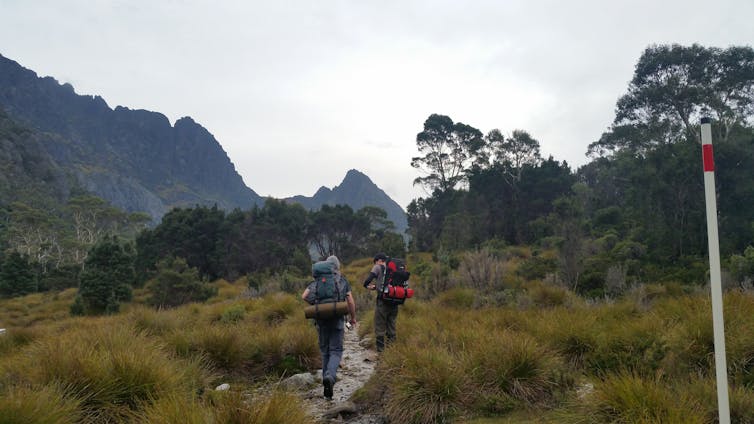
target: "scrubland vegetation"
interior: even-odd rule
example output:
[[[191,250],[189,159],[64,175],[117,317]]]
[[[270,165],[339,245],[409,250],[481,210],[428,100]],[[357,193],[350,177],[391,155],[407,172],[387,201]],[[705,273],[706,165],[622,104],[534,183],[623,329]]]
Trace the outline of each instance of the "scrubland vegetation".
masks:
[[[283,376],[320,366],[315,332],[308,328],[296,296],[285,293],[270,294],[262,298],[244,299],[237,297],[248,286],[244,278],[235,284],[216,282],[220,294],[205,304],[192,304],[169,310],[158,310],[134,303],[126,305],[119,314],[105,317],[70,318],[67,310],[76,291],[39,294],[4,301],[0,307],[0,320],[9,329],[0,341],[0,423],[37,422],[62,423],[66,422],[221,423],[309,423],[297,399],[292,394],[270,388]],[[228,381],[233,389],[228,392],[215,392],[214,387]]]
[[[455,269],[428,254],[409,255],[417,296],[400,308],[397,341],[385,350],[370,381],[352,398],[362,409],[385,415],[391,423],[469,422],[474,423],[538,422],[591,423],[661,422],[666,423],[714,423],[717,418],[711,315],[708,290],[702,286],[671,284],[636,286],[615,297],[588,300],[551,281],[528,278],[531,251],[519,247],[466,253],[455,260]],[[287,277],[264,280],[261,292],[252,298],[246,277],[232,284],[221,280],[212,283],[218,294],[207,301],[161,310],[148,306],[148,298],[136,289],[133,302],[124,304],[118,314],[102,317],[70,317],[68,309],[75,290],[37,294],[1,301],[0,320],[9,330],[0,340],[0,416],[3,422],[91,423],[95,422],[176,423],[236,422],[281,423],[311,422],[297,396],[276,387],[282,377],[320,367],[316,335],[303,315],[298,293],[306,281],[303,276],[297,284]],[[733,422],[754,422],[754,396],[752,372],[754,295],[737,289],[725,295],[726,332]],[[345,267],[359,305],[360,336],[372,337],[371,298],[359,285],[372,260],[360,259]],[[214,391],[218,383],[230,382],[230,391]]]

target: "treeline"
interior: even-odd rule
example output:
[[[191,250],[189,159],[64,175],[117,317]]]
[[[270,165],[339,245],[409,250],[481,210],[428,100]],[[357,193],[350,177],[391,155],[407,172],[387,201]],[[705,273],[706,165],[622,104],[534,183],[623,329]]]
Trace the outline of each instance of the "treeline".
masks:
[[[581,292],[600,296],[613,287],[635,282],[678,281],[684,283],[705,282],[707,243],[699,122],[702,115],[712,117],[721,247],[729,269],[739,281],[742,277],[734,264],[754,238],[754,211],[749,206],[754,200],[754,126],[754,51],[749,47],[714,48],[674,46],[649,46],[639,60],[627,93],[617,100],[616,119],[600,139],[589,146],[590,163],[573,172],[566,163],[542,158],[539,142],[525,131],[517,130],[508,135],[495,128],[484,135],[480,130],[442,115],[430,115],[415,141],[421,156],[414,158],[411,164],[425,173],[414,182],[428,188],[433,195],[412,201],[408,209],[413,249],[452,252],[493,244],[528,244],[559,250],[559,261],[540,264],[544,275],[548,273]]]
[[[232,281],[242,276],[272,275],[286,273],[300,277],[308,275],[312,258],[336,253],[344,261],[367,255],[382,248],[402,254],[405,250],[405,243],[381,208],[368,207],[354,211],[347,205],[325,206],[316,211],[307,211],[302,206],[268,198],[263,206],[244,211],[237,209],[227,213],[216,207],[175,208],[164,216],[160,224],[153,228],[144,228],[134,237],[128,237],[130,229],[96,226],[88,229],[95,240],[80,262],[69,260],[65,262],[45,261],[17,248],[8,249],[0,265],[0,296],[11,297],[54,288],[78,287],[79,295],[73,308],[74,313],[93,314],[117,311],[121,302],[130,300],[132,287],[147,287],[150,297],[147,302],[159,306],[169,306],[207,298],[212,294],[206,283],[221,278]],[[52,279],[56,284],[41,284]]]
[[[141,213],[128,213],[112,206],[102,198],[82,193],[75,193],[65,203],[36,201],[31,196],[28,203],[16,201],[0,207],[0,290],[0,296],[11,297],[36,292],[77,286],[80,271],[85,264],[91,249],[108,234],[116,234],[127,240],[133,240],[137,233],[147,227],[151,220],[148,215]]]
[[[367,255],[384,245],[399,252],[405,251],[405,244],[401,236],[392,231],[394,226],[387,218],[384,210],[372,207],[363,208],[357,211],[346,205],[325,205],[318,211],[308,211],[298,204],[289,204],[279,200],[267,199],[264,206],[245,211],[237,210],[227,213],[217,208],[198,207],[190,209],[175,209],[165,215],[156,228],[142,232],[136,239],[138,273],[143,277],[148,277],[159,259],[170,256],[185,258],[189,266],[197,268],[200,276],[212,280],[220,277],[231,281],[243,275],[264,272],[279,272],[290,270],[307,274],[311,266],[311,258],[336,254],[344,261]]]

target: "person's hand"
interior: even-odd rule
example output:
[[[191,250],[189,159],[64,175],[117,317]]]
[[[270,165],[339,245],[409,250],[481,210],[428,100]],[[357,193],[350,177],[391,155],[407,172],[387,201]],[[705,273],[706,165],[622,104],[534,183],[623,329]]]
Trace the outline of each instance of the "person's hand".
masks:
[[[370,290],[376,290],[376,285],[374,284],[370,284],[366,287]]]

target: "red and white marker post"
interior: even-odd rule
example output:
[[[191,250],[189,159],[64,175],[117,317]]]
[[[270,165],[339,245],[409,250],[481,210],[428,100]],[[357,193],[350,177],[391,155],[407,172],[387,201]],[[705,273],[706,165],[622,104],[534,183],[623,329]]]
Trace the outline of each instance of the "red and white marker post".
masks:
[[[716,375],[719,418],[719,424],[729,424],[730,420],[725,342],[724,331],[723,304],[717,215],[713,149],[712,147],[711,122],[710,118],[701,118],[701,134],[705,192],[710,270],[711,301],[712,305]]]

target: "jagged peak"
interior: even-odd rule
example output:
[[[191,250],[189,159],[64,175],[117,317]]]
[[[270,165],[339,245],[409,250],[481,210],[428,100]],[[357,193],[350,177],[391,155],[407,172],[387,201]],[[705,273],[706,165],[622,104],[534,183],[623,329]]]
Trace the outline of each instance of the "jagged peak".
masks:
[[[313,196],[313,197],[326,195],[331,193],[332,191],[328,188],[324,186],[321,186],[316,192]]]
[[[199,125],[194,119],[189,116],[184,116],[177,120],[175,124],[177,127],[179,124],[194,125]]]
[[[365,180],[370,182],[371,183],[372,182],[370,178],[365,174],[355,169],[350,169],[346,174],[343,181],[350,180]]]

